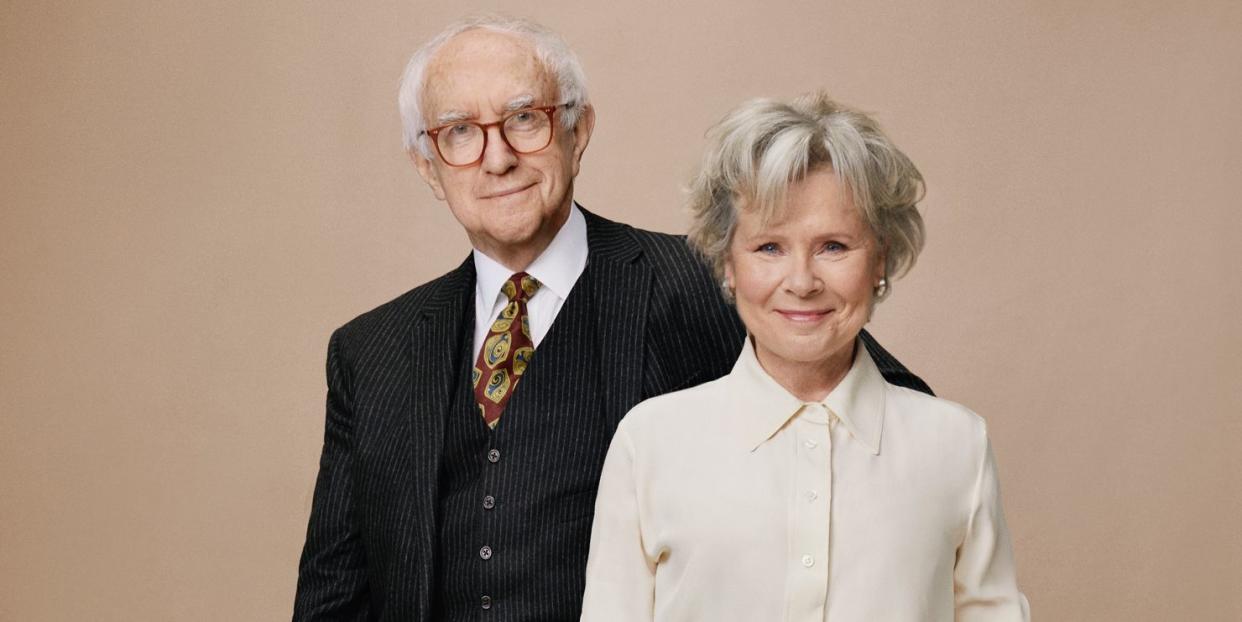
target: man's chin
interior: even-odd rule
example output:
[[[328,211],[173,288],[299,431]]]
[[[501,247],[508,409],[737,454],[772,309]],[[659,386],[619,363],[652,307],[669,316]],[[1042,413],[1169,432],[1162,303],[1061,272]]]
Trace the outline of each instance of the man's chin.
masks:
[[[508,253],[527,251],[542,244],[546,245],[551,239],[541,240],[541,230],[539,221],[511,222],[507,223],[503,222],[492,221],[485,230],[485,234],[488,244],[498,252]]]

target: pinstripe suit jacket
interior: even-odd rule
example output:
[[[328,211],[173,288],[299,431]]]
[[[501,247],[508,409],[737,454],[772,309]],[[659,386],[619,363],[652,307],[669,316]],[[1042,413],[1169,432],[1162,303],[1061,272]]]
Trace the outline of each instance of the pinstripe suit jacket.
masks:
[[[357,318],[335,331],[329,343],[327,365],[328,398],[324,445],[299,575],[294,620],[430,620],[435,583],[438,486],[446,420],[459,367],[455,362],[463,338],[469,338],[475,273],[469,257],[459,268]],[[604,403],[611,430],[629,409],[643,399],[717,378],[728,372],[740,351],[744,330],[733,309],[723,302],[710,272],[689,252],[683,237],[642,231],[584,212],[587,222],[591,281],[600,332],[610,336]],[[864,333],[864,341],[889,381],[927,391],[927,387]],[[585,343],[578,351],[582,357],[603,357],[603,344]],[[564,596],[580,600],[581,593]]]

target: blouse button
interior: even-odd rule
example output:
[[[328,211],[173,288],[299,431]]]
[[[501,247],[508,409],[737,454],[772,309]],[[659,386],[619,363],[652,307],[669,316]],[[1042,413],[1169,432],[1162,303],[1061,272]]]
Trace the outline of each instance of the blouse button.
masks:
[[[808,502],[814,502],[818,497],[817,491],[812,490],[808,490],[806,495]]]
[[[809,449],[815,449],[818,445],[819,444],[815,441],[809,439],[805,441],[805,446]]]
[[[804,555],[801,560],[804,567],[809,568],[814,565],[814,558],[810,555]]]

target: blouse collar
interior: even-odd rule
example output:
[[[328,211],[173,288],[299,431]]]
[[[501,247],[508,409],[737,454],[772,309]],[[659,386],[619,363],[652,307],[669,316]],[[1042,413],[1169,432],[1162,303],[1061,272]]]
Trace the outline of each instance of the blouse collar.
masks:
[[[769,375],[759,363],[749,335],[743,349],[728,378],[736,403],[740,406],[747,443],[752,452],[771,438],[806,407],[818,404],[804,401],[792,394]],[[862,444],[874,455],[879,455],[884,415],[886,382],[865,347],[859,346],[856,339],[854,361],[848,373],[820,404],[833,416],[845,425],[851,437]]]

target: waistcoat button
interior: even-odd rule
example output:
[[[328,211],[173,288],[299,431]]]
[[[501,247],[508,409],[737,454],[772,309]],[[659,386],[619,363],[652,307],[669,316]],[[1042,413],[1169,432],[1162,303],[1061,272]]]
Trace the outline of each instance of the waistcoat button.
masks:
[[[488,560],[492,558],[493,552],[491,548],[485,545],[480,549],[479,553],[480,557],[484,560]]]
[[[499,450],[495,449],[490,449],[487,455],[487,459],[492,463],[498,463],[500,458],[500,454]]]
[[[486,495],[483,500],[483,507],[488,510],[493,509],[495,505],[495,498],[490,495]]]

